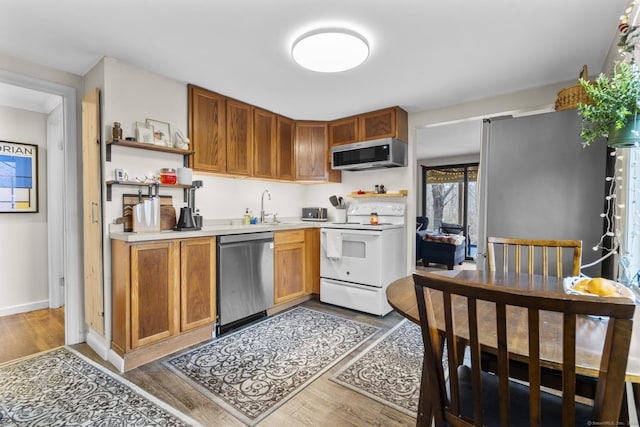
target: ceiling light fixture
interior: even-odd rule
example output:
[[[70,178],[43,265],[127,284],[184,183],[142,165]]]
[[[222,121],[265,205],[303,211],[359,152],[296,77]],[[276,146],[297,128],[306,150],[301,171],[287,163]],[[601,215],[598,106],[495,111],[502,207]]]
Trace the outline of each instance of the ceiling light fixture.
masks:
[[[364,62],[369,54],[369,46],[367,41],[363,36],[352,30],[335,28],[325,28],[307,32],[296,39],[292,46],[291,55],[296,62],[303,67],[313,71],[330,73],[345,71],[356,67]]]

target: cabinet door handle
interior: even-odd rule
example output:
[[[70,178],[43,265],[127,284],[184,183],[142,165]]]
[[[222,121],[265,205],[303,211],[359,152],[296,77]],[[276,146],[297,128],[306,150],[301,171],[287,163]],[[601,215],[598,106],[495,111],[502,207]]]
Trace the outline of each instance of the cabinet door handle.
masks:
[[[95,202],[91,202],[91,223],[93,224],[98,222],[95,216],[94,206],[95,207],[97,207],[99,205]]]

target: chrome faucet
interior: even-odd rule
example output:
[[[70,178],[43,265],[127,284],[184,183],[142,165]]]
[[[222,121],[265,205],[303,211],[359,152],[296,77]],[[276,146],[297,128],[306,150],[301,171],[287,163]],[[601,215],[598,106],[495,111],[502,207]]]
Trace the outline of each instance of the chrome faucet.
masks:
[[[268,199],[271,200],[271,197],[269,192],[266,188],[262,193],[261,200],[260,220],[260,223],[264,223],[265,221],[265,216],[269,214],[265,214],[264,207],[264,198],[265,192],[268,196]]]

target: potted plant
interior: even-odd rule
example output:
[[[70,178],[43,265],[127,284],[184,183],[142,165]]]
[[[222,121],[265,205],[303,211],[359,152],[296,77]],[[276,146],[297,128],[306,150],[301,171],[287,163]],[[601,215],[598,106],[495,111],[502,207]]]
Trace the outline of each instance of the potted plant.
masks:
[[[634,147],[640,145],[640,120],[638,120],[638,104],[640,96],[640,79],[637,67],[634,62],[616,62],[614,65],[613,74],[610,78],[603,74],[599,75],[595,82],[590,82],[581,77],[579,81],[592,102],[588,104],[579,103],[578,107],[582,120],[581,136],[583,140],[583,145],[587,146],[596,139],[602,137],[608,137],[608,145],[614,147]]]

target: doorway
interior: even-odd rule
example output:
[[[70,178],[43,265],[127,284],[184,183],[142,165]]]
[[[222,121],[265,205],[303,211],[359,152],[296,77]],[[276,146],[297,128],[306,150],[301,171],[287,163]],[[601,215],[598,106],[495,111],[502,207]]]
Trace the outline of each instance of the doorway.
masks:
[[[422,199],[422,215],[430,218],[429,227],[435,231],[462,234],[467,238],[465,259],[474,259],[477,254],[478,240],[478,220],[477,185],[479,164],[477,163],[437,166],[422,166],[422,187],[424,192]]]
[[[48,175],[41,175],[42,187],[46,188],[47,212],[52,213],[46,218],[47,250],[47,279],[51,308],[64,304],[64,344],[74,344],[84,341],[84,325],[82,311],[81,268],[79,262],[81,251],[78,225],[80,221],[77,196],[78,174],[77,149],[76,88],[0,70],[0,83],[42,94],[47,94],[59,99],[60,107],[46,126],[53,137],[47,143],[47,149],[42,159],[46,159]]]

